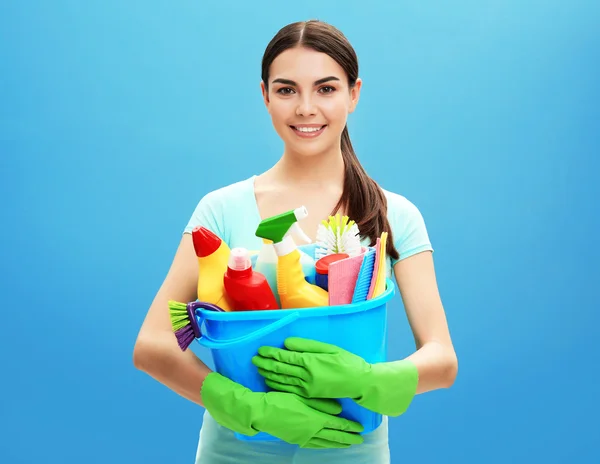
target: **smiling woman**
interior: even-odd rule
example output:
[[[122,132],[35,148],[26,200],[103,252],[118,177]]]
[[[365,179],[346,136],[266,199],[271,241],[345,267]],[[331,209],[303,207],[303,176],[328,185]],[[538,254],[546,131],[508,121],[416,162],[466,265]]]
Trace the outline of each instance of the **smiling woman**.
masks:
[[[339,417],[340,407],[333,398],[349,397],[370,410],[395,417],[404,413],[416,394],[452,386],[457,372],[457,362],[435,278],[431,245],[424,221],[417,207],[402,195],[382,189],[363,169],[350,141],[346,120],[358,104],[362,83],[358,75],[358,61],[352,46],[338,29],[321,21],[293,22],[279,31],[268,45],[263,56],[261,89],[265,105],[285,149],[276,164],[265,172],[206,194],[199,202],[188,223],[166,279],[154,299],[139,334],[134,353],[135,365],[183,396],[206,408],[196,459],[197,464],[254,463],[268,464],[321,462],[382,464],[390,462],[387,417],[375,431],[363,434],[361,425]],[[254,235],[260,220],[294,209],[304,204],[310,212],[302,227],[314,241],[319,222],[338,212],[356,220],[363,243],[373,245],[383,232],[388,232],[385,261],[386,274],[395,276],[418,349],[406,359],[372,365],[338,347],[301,340],[286,340],[285,350],[263,348],[253,360],[274,391],[256,393],[212,371],[190,351],[181,352],[172,333],[168,313],[168,300],[193,301],[199,276],[190,233],[200,224],[217,234],[231,247],[258,249],[263,242]],[[234,432],[252,435],[263,431],[282,439],[278,442],[248,442],[235,439]]]

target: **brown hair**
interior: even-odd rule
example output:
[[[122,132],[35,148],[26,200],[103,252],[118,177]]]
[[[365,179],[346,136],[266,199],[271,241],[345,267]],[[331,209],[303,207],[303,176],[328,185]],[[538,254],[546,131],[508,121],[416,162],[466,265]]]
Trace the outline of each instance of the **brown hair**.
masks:
[[[372,247],[383,231],[388,232],[386,251],[391,258],[398,259],[399,255],[394,245],[392,231],[387,218],[387,203],[385,195],[377,183],[366,173],[353,149],[347,126],[342,131],[341,146],[345,167],[343,192],[332,214],[344,207],[350,219],[355,220],[363,237],[369,237]],[[262,80],[267,90],[270,66],[277,56],[285,50],[301,46],[326,54],[336,61],[346,72],[349,87],[353,88],[358,77],[358,59],[355,51],[345,36],[334,26],[318,20],[310,20],[290,24],[280,29],[267,46],[262,59]]]

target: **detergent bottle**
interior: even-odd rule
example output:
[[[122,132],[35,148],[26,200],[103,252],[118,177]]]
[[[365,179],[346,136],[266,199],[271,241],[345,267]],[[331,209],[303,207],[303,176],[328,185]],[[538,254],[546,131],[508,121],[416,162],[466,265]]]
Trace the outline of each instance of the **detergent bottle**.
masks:
[[[277,288],[277,267],[278,257],[271,241],[263,238],[263,244],[256,258],[256,262],[254,268],[259,273],[264,275],[277,301],[278,305],[281,305]]]
[[[264,275],[252,269],[250,256],[248,250],[244,248],[233,248],[230,254],[227,271],[224,275],[223,280],[226,293],[232,302],[234,311],[251,310],[264,310],[279,309],[279,306],[271,289],[267,280]]]
[[[230,251],[228,245],[210,230],[202,226],[198,226],[193,229],[192,234],[193,245],[198,259],[198,268],[199,272],[198,279],[197,294],[198,300],[216,305],[220,307],[225,311],[230,311],[232,307],[231,301],[225,291],[223,280],[223,276],[227,270]]]
[[[273,242],[274,250],[278,257],[277,268],[277,287],[282,309],[328,306],[328,292],[314,284],[309,283],[306,279],[302,268],[300,251],[298,250],[291,234],[293,232],[297,233],[307,243],[311,242],[310,238],[299,228],[298,221],[308,216],[307,208],[303,206],[296,209],[261,221],[256,232],[256,236]]]

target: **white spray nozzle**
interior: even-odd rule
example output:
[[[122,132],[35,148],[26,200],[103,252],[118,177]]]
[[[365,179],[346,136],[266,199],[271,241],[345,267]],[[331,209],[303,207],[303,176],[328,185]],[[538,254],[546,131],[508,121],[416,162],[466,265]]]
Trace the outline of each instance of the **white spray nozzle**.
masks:
[[[302,207],[297,208],[294,210],[294,214],[297,220],[299,221],[307,217],[308,216],[308,212],[306,207],[304,206],[300,206]]]

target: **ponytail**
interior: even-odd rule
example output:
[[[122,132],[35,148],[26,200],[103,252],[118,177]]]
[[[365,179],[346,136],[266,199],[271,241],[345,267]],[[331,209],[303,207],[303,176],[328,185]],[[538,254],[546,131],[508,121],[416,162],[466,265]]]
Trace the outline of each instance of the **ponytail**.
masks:
[[[370,238],[370,246],[375,246],[377,238],[381,236],[382,232],[388,232],[386,247],[386,253],[393,259],[399,259],[399,254],[394,245],[393,234],[387,216],[387,200],[379,185],[366,173],[352,147],[347,125],[342,132],[341,141],[341,149],[345,167],[344,183],[342,195],[334,210],[334,214],[343,206],[347,215],[357,223],[361,236]]]

